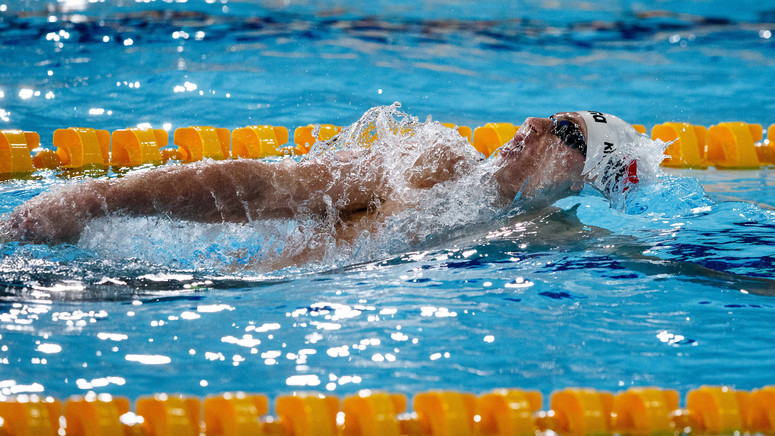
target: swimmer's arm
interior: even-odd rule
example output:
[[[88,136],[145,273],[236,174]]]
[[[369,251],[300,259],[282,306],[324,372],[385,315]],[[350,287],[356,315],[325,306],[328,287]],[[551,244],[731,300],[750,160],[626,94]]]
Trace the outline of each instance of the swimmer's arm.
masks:
[[[611,238],[606,238],[606,247],[598,247],[601,252],[611,251],[615,256],[620,264],[630,270],[642,273],[650,276],[659,275],[674,276],[689,281],[716,287],[722,286],[726,288],[736,289],[758,295],[775,296],[775,281],[770,279],[742,275],[708,268],[693,262],[665,259],[645,253],[651,248],[640,243],[632,237],[621,236],[618,244],[611,244]],[[598,228],[597,231],[605,231]]]
[[[758,295],[775,296],[775,281],[769,279],[742,275],[708,268],[692,262],[668,260],[646,255],[640,250],[632,250],[632,246],[623,250],[624,257],[630,259],[619,261],[628,269],[650,275],[658,275],[663,274],[681,277],[689,277],[689,281],[712,286],[722,285],[726,287]]]
[[[256,161],[228,161],[215,163],[201,163],[160,168],[111,180],[88,180],[78,184],[64,186],[42,194],[17,207],[3,223],[3,233],[7,238],[39,243],[76,242],[84,228],[90,220],[113,213],[120,213],[132,216],[147,215],[164,215],[175,218],[207,222],[224,221],[248,221],[250,208],[258,210],[258,205],[265,199],[272,183],[281,184],[290,178],[289,169],[279,169],[266,162]],[[282,215],[287,213],[278,202],[268,205],[267,214]]]
[[[40,243],[76,242],[90,220],[114,213],[136,216],[147,215],[161,215],[173,218],[204,222],[247,222],[254,219],[292,217],[299,209],[314,214],[347,212],[366,209],[376,193],[380,192],[382,181],[378,176],[359,181],[359,171],[347,160],[340,162],[311,161],[301,164],[288,160],[278,163],[250,160],[237,160],[165,167],[112,180],[89,180],[76,185],[70,185],[44,193],[16,208],[2,224],[2,233],[5,238]]]
[[[551,220],[545,220],[546,233],[540,234],[543,240],[555,238],[563,246],[575,246],[576,250],[589,250],[608,253],[627,269],[651,276],[662,275],[674,276],[680,279],[711,286],[736,289],[759,295],[775,296],[775,280],[764,278],[747,276],[708,268],[693,262],[664,259],[647,254],[650,247],[639,242],[636,238],[624,235],[613,238],[611,232],[602,228],[583,224],[576,216],[576,207],[568,211],[561,211],[550,215]],[[580,235],[586,236],[573,242]],[[594,242],[600,240],[602,245]]]

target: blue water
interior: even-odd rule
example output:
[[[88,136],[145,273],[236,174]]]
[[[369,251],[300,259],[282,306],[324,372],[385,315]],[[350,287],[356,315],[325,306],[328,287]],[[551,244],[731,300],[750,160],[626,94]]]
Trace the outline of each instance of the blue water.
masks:
[[[538,217],[436,233],[431,241],[371,257],[345,256],[307,267],[267,271],[235,266],[228,248],[253,247],[240,228],[137,219],[109,221],[93,227],[79,244],[58,246],[6,244],[0,247],[0,394],[41,392],[59,397],[90,391],[136,396],[162,391],[198,394],[240,389],[277,395],[300,389],[346,394],[365,388],[411,393],[437,388],[481,392],[496,387],[533,388],[546,393],[572,385],[619,391],[629,386],[656,385],[685,391],[703,384],[727,384],[746,390],[772,383],[775,302],[765,284],[744,277],[771,278],[775,269],[775,171],[767,168],[758,171],[670,170],[618,208],[589,188]],[[629,1],[575,2],[371,2],[361,5],[338,1],[307,3],[258,2],[106,3],[29,1],[0,5],[0,127],[38,131],[43,147],[50,147],[53,129],[79,125],[111,130],[147,123],[170,130],[191,124],[231,128],[264,123],[291,127],[316,122],[350,124],[369,108],[401,101],[407,113],[471,126],[592,107],[646,125],[672,120],[708,125],[734,119],[770,125],[774,120],[775,10],[764,2],[670,1],[652,5]],[[41,172],[29,179],[3,181],[0,213],[5,213],[37,194],[88,177],[117,177],[115,173],[87,175]]]

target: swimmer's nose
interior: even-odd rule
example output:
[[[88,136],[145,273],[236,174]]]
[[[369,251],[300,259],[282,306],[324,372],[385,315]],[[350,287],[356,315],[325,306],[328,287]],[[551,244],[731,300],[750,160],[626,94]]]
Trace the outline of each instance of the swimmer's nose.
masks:
[[[540,134],[544,134],[550,132],[553,125],[552,121],[548,118],[528,117],[523,124],[524,127],[532,128],[536,133]]]

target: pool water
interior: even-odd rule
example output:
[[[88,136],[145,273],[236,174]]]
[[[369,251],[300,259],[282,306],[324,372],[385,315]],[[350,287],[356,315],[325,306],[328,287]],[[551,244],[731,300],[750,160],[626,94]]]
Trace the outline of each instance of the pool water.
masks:
[[[708,383],[750,389],[773,383],[775,296],[775,170],[764,168],[756,171],[664,170],[664,174],[615,207],[590,187],[528,221],[515,217],[436,228],[423,243],[400,243],[364,254],[350,251],[304,267],[267,271],[240,263],[236,251],[257,249],[255,229],[150,219],[107,219],[89,228],[78,244],[53,246],[7,243],[0,246],[0,394],[43,393],[61,397],[92,391],[136,397],[156,392],[208,393],[241,390],[277,395],[301,389],[344,394],[367,388],[409,393],[447,388],[479,393],[497,387],[520,387],[548,392],[573,385],[615,390],[647,384],[684,391]],[[727,120],[774,123],[775,10],[760,2],[665,1],[653,6],[636,1],[414,2],[246,2],[221,0],[178,2],[16,2],[0,5],[0,127],[38,131],[46,148],[56,128],[83,126],[112,130],[146,123],[169,130],[194,124],[233,128],[256,124],[296,126],[319,122],[349,125],[370,108],[400,101],[408,114],[475,127],[491,121],[514,121],[570,109],[595,108],[647,126],[670,120],[709,125]],[[37,194],[90,177],[120,177],[116,174],[40,172],[29,178],[4,180],[0,186],[0,213],[6,213]]]

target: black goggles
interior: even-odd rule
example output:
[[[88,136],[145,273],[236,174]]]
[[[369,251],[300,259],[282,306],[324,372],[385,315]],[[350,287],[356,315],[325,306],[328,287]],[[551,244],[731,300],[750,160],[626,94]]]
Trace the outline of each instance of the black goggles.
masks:
[[[552,134],[556,135],[562,142],[572,149],[577,149],[585,158],[587,146],[585,139],[578,125],[568,120],[557,120],[553,115],[549,118],[553,121]]]

